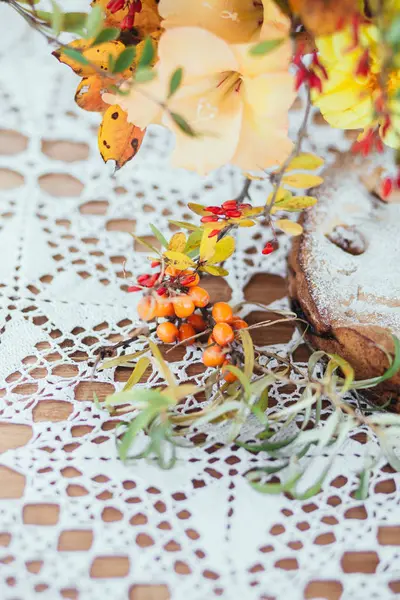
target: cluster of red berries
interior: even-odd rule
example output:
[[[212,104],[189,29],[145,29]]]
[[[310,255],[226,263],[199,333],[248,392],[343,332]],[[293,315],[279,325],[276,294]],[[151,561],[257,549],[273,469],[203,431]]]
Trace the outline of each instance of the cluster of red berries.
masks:
[[[208,344],[203,353],[202,359],[205,366],[212,367],[223,367],[230,363],[228,355],[231,345],[234,340],[236,330],[247,327],[247,323],[239,317],[234,315],[231,306],[224,302],[218,302],[211,309],[209,293],[199,285],[199,274],[192,270],[180,271],[171,266],[167,266],[162,284],[155,289],[155,293],[144,296],[139,302],[137,308],[138,315],[142,320],[149,321],[161,319],[157,326],[156,333],[161,342],[171,344],[177,342],[186,345],[193,343],[196,336],[212,328],[212,332],[208,340]],[[141,286],[132,286],[131,291],[137,291],[144,288],[155,288],[160,273],[149,276],[138,276]],[[224,375],[226,382],[232,382],[236,379],[228,370]]]
[[[370,128],[362,138],[353,143],[352,148],[352,153],[358,153],[365,157],[369,155],[371,151],[375,150],[380,153],[384,151],[384,146],[381,138],[379,134],[379,129]]]
[[[142,4],[141,0],[110,0],[107,5],[107,9],[113,14],[123,9],[128,5],[128,12],[122,20],[119,27],[123,30],[126,29],[130,29],[134,26],[135,20],[135,15],[142,11]]]
[[[222,221],[226,221],[230,219],[242,218],[243,212],[247,209],[252,209],[251,204],[245,203],[240,203],[235,200],[230,200],[225,202],[220,206],[209,206],[203,209],[211,215],[206,215],[201,218],[201,223],[210,223]],[[220,229],[215,229],[210,232],[209,237],[213,237],[219,234]]]
[[[323,64],[319,60],[318,55],[316,51],[313,51],[311,63],[308,67],[303,63],[304,48],[300,46],[293,60],[294,63],[298,69],[295,78],[295,88],[297,92],[302,84],[306,83],[310,89],[316,89],[319,93],[322,92],[322,79],[328,80],[328,74]]]
[[[387,199],[394,190],[400,190],[400,169],[395,177],[387,177],[383,179],[381,186],[380,194],[383,199]]]

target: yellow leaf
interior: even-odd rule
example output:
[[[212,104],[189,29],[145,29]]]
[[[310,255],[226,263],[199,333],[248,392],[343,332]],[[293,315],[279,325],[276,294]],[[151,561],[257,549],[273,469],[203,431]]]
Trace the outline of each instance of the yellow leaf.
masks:
[[[220,230],[224,229],[227,225],[227,221],[223,221],[206,223],[201,223],[201,228],[204,230],[211,230],[216,229]],[[210,231],[207,232],[210,233]]]
[[[194,231],[189,235],[184,251],[187,254],[199,248],[201,242],[202,234],[203,233],[201,229],[197,229]]]
[[[204,210],[205,209],[204,205],[202,205],[195,203],[188,203],[188,206],[190,210],[201,216],[207,215],[211,214]]]
[[[238,222],[239,227],[251,227],[255,225],[256,224],[255,221],[248,219],[243,219]]]
[[[258,206],[260,207],[251,207],[253,208],[243,210],[242,214],[246,217],[251,217],[256,216],[262,214],[265,209],[263,206]]]
[[[310,196],[293,196],[286,200],[282,200],[281,202],[277,202],[274,206],[271,211],[274,215],[277,211],[283,211],[296,212],[311,207],[317,203],[317,198]]]
[[[284,232],[288,234],[288,235],[295,236],[301,235],[303,231],[303,227],[299,224],[289,220],[290,219],[282,219],[275,221],[275,226],[282,230]]]
[[[317,175],[308,174],[304,173],[295,173],[297,174],[288,175],[283,177],[283,182],[287,184],[292,187],[306,189],[319,186],[323,182],[323,178]]]
[[[124,44],[116,40],[91,47],[93,40],[78,39],[68,44],[66,47],[81,51],[83,55],[91,64],[84,65],[65,54],[62,48],[57,50],[52,53],[59,61],[71,67],[74,72],[83,77],[98,74],[103,71],[106,76],[108,68],[110,55],[115,60],[125,48]]]
[[[280,187],[276,193],[275,202],[280,202],[285,199],[291,198],[293,193],[289,191],[284,188]],[[267,203],[265,204],[269,205],[271,202],[274,195],[274,191],[269,194],[269,195],[267,199]]]
[[[267,178],[266,177],[254,175],[250,173],[246,172],[243,172],[244,177],[247,179],[254,181],[263,181]]]
[[[233,253],[235,249],[235,239],[231,236],[226,236],[216,243],[214,253],[211,257],[207,262],[212,265],[218,263],[223,262],[229,258]]]
[[[168,250],[178,252],[183,252],[185,248],[186,244],[186,237],[184,233],[183,232],[179,232],[174,234],[169,242],[168,246]]]
[[[217,236],[209,237],[209,232],[206,227],[203,232],[201,241],[200,246],[199,254],[201,262],[206,262],[214,254],[217,241]]]
[[[180,270],[184,270],[195,265],[194,261],[187,256],[181,252],[172,251],[168,250],[164,255],[172,266]]]
[[[293,158],[293,159],[287,167],[287,171],[296,170],[314,170],[320,167],[324,164],[324,159],[314,154],[310,153],[302,153]]]
[[[78,105],[81,108],[88,111],[99,112],[105,112],[109,107],[102,99],[102,94],[108,90],[105,80],[96,75],[90,76],[82,79],[77,88],[75,96],[75,101]]]
[[[138,383],[150,364],[151,360],[147,357],[141,357],[137,363],[130,376],[123,389],[123,392],[128,391]]]
[[[140,148],[145,132],[145,131],[128,122],[126,113],[117,105],[111,105],[104,114],[102,123],[99,129],[98,138],[98,144],[101,155],[104,161],[113,160],[116,162],[116,168],[120,168],[135,156]]]
[[[230,272],[218,266],[207,265],[201,268],[200,269],[200,270],[208,273],[214,276],[227,276]]]

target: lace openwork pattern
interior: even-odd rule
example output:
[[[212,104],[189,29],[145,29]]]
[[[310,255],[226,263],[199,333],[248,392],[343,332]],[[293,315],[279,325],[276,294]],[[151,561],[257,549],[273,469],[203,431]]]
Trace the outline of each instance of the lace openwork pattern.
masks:
[[[242,474],[264,460],[236,447],[218,447],[219,431],[210,429],[210,441],[204,447],[179,450],[179,460],[173,471],[163,471],[146,461],[125,465],[116,459],[115,420],[93,404],[93,391],[101,398],[122,387],[130,372],[120,368],[97,372],[91,383],[93,356],[97,348],[124,339],[137,324],[134,295],[126,292],[130,274],[143,272],[146,255],[138,251],[129,232],[148,237],[150,222],[169,235],[168,219],[184,219],[186,202],[195,200],[215,205],[239,192],[242,175],[228,166],[204,179],[168,166],[170,139],[161,129],[151,130],[137,159],[115,175],[102,162],[95,147],[98,116],[80,110],[72,104],[76,77],[53,60],[45,43],[5,7],[0,7],[0,316],[1,320],[0,373],[0,595],[3,600],[40,598],[162,600],[206,600],[216,597],[252,600],[318,598],[386,599],[400,593],[397,475],[385,464],[373,474],[370,497],[364,504],[352,498],[368,445],[362,428],[348,440],[334,462],[324,491],[307,503],[281,496],[265,496],[252,490]],[[238,237],[239,250],[230,262],[229,284],[216,290],[217,297],[241,301],[256,280],[259,301],[268,296],[274,308],[288,307],[283,283],[287,242],[272,256],[262,257],[263,234],[249,230]],[[200,352],[188,347],[170,364],[179,381],[201,381]],[[317,137],[327,154],[347,144],[339,133],[320,126]],[[294,332],[286,329],[280,336],[264,333],[263,343],[283,353]],[[297,398],[292,389],[274,387],[270,396],[284,404]],[[257,183],[252,194],[255,202],[265,199],[267,187]],[[160,376],[153,372],[147,385],[158,385]],[[255,423],[244,425],[249,436]],[[294,110],[294,128],[300,119]]]

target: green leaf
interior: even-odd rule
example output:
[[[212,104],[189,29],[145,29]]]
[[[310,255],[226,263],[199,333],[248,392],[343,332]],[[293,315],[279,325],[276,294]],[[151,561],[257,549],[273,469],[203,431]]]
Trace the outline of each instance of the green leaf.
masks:
[[[87,17],[86,24],[87,38],[95,38],[100,32],[102,28],[103,21],[103,17],[102,10],[100,6],[94,6],[91,10]]]
[[[250,444],[246,443],[236,442],[236,444],[242,447],[251,452],[257,453],[263,451],[267,452],[272,453],[285,447],[291,444],[297,437],[297,435],[286,439],[275,442],[271,442],[265,441],[260,444]]]
[[[174,72],[171,77],[169,85],[169,91],[168,98],[169,98],[177,91],[181,84],[183,75],[183,69],[179,66]]]
[[[172,220],[169,220],[169,224],[170,223],[180,228],[184,228],[189,230],[196,231],[196,230],[201,232],[202,234],[202,231],[198,226],[193,224],[189,222],[185,222]]]
[[[112,41],[118,38],[120,34],[120,29],[116,28],[105,28],[98,34],[92,44],[92,46],[94,46],[111,41]]]
[[[232,373],[236,376],[243,388],[243,389],[247,403],[250,400],[251,394],[250,380],[246,374],[238,368],[232,365],[228,364],[224,366],[224,370]]]
[[[156,253],[157,255],[161,255],[160,251],[152,245],[142,238],[139,237],[132,233],[131,234],[132,236],[137,242],[151,250],[151,251]]]
[[[302,475],[302,473],[297,473],[294,475],[284,483],[269,483],[263,484],[253,481],[248,477],[251,486],[258,491],[262,493],[277,495],[283,492],[290,492],[296,483]],[[256,470],[250,473],[256,474]]]
[[[395,46],[399,44],[400,42],[400,16],[397,16],[391,23],[389,28],[386,33],[385,37],[387,42],[391,45]]]
[[[364,500],[368,498],[369,492],[369,481],[371,473],[370,469],[364,469],[359,475],[359,485],[354,493],[354,498],[358,500]]]
[[[149,68],[138,68],[135,73],[135,82],[138,83],[145,83],[150,81],[154,79],[156,75],[156,73],[153,69]]]
[[[87,65],[89,64],[89,60],[85,57],[84,58],[83,54],[78,50],[66,46],[62,48],[62,53],[68,56],[75,61],[83,65]]]
[[[168,248],[168,242],[161,232],[157,229],[157,227],[152,224],[150,224],[150,227],[155,237],[156,237],[163,247]]]
[[[202,236],[202,231],[199,227],[198,229],[194,230],[188,237],[184,251],[185,254],[188,254],[199,248]]]
[[[184,133],[190,137],[196,137],[197,135],[195,131],[184,118],[180,115],[174,112],[169,112],[170,116],[180,130]]]
[[[285,38],[279,38],[281,39],[269,40],[265,40],[258,43],[250,48],[249,54],[253,56],[263,56],[274,50],[282,44]]]
[[[63,14],[61,10],[55,1],[56,0],[51,0],[53,11],[51,15],[51,25],[54,32],[56,36],[58,36],[62,30],[63,26]]]
[[[148,408],[133,419],[129,425],[127,430],[118,446],[119,457],[123,461],[125,461],[128,455],[129,450],[132,444],[138,433],[146,428],[157,413],[154,408]]]
[[[131,66],[135,58],[136,52],[135,47],[131,46],[124,49],[118,56],[115,61],[112,71],[114,73],[120,73],[124,71]]]
[[[153,43],[150,37],[147,37],[144,42],[143,49],[138,65],[138,70],[150,66],[153,60],[155,54],[154,49]]]
[[[150,364],[151,364],[150,359],[147,357],[140,358],[130,376],[123,389],[124,392],[129,391],[132,387],[138,383]]]
[[[330,354],[328,355],[331,359],[326,370],[326,374],[329,378],[337,368],[340,368],[343,373],[345,377],[343,386],[340,391],[342,394],[348,391],[351,387],[354,380],[354,370],[350,364],[343,358],[336,354]]]
[[[367,389],[373,387],[394,376],[400,369],[400,340],[396,336],[392,335],[392,338],[394,346],[394,357],[392,362],[390,366],[386,372],[382,376],[373,378],[367,380],[363,380],[357,381],[352,383],[351,389]]]

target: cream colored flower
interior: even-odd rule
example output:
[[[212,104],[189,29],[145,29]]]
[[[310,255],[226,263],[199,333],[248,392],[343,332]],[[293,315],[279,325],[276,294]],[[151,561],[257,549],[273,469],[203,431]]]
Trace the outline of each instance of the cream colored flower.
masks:
[[[174,166],[186,168],[204,174],[227,163],[232,163],[246,170],[262,169],[281,163],[291,151],[292,143],[288,138],[288,110],[294,99],[293,82],[288,70],[291,48],[288,40],[264,56],[250,56],[248,44],[231,45],[207,30],[196,27],[177,27],[166,31],[161,37],[158,50],[157,77],[151,82],[134,86],[128,95],[117,96],[109,94],[102,96],[110,104],[118,103],[128,114],[128,120],[143,129],[151,123],[161,123],[176,133],[176,143],[172,158]],[[177,67],[183,67],[183,80],[181,86],[171,99],[167,99],[170,77]],[[182,132],[171,117],[169,110],[182,116],[199,135],[191,137]],[[162,108],[160,103],[168,106],[169,111]]]
[[[261,39],[273,39],[277,37],[286,37],[289,29],[289,20],[280,10],[273,0],[160,0],[159,7],[159,13],[164,20],[162,24],[164,28],[168,29],[179,26],[196,26],[204,28],[231,43],[244,43]]]

